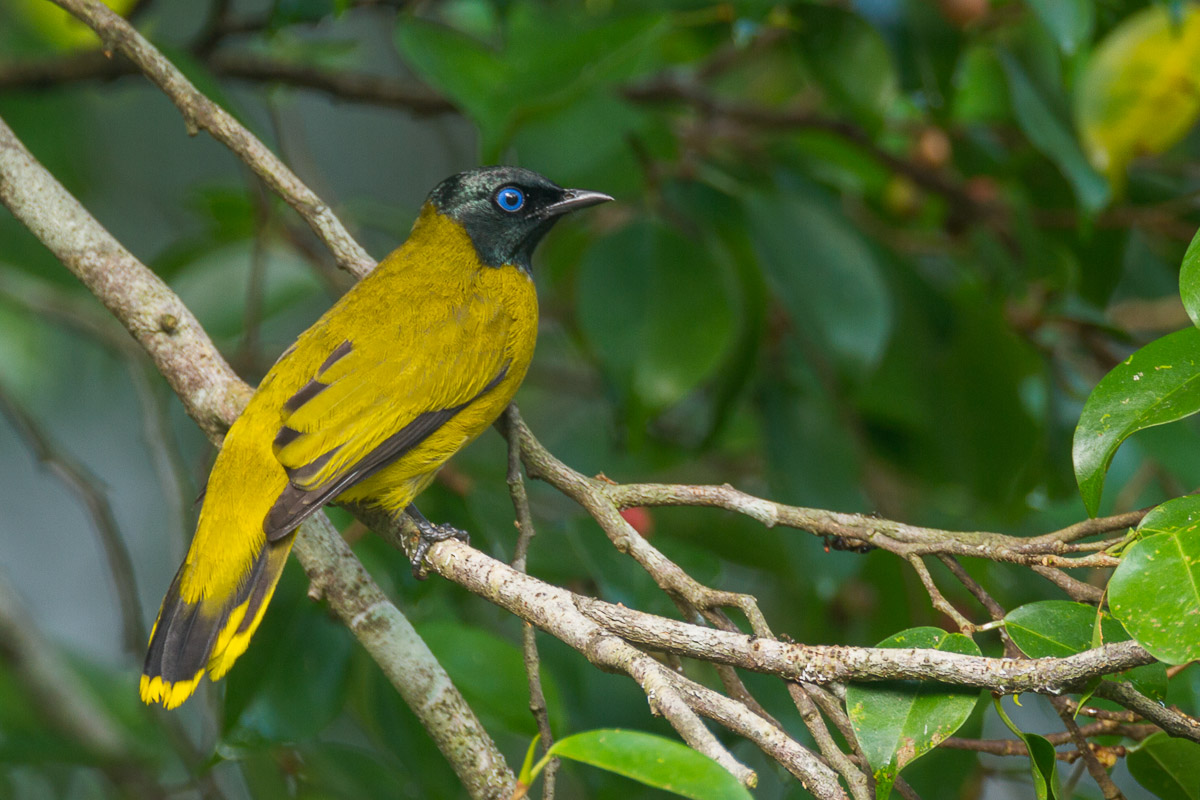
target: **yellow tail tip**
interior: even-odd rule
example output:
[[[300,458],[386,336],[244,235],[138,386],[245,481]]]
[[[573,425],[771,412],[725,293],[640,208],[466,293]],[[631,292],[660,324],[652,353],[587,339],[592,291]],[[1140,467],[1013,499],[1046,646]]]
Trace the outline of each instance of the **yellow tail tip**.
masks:
[[[143,674],[140,679],[139,690],[140,696],[143,702],[149,705],[160,703],[167,709],[175,709],[194,693],[204,673],[202,668],[189,680],[170,682],[164,681],[161,676],[151,676]]]

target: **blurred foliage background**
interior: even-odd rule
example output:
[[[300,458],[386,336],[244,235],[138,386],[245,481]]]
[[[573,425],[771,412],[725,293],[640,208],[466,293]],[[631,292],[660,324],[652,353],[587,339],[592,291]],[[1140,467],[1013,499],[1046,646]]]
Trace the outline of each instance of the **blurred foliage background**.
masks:
[[[863,0],[816,3],[650,1],[406,0],[124,0],[119,7],[196,83],[279,152],[379,258],[403,239],[426,192],[444,176],[479,163],[515,163],[620,201],[558,227],[541,249],[536,269],[543,314],[537,359],[517,401],[534,432],[571,467],[623,481],[724,482],[786,503],[860,511],[946,528],[1042,533],[1085,517],[1070,469],[1070,436],[1090,386],[1138,344],[1189,323],[1176,294],[1179,260],[1197,225],[1200,14],[1190,4],[1107,0]],[[192,531],[193,505],[214,453],[122,331],[25,230],[5,213],[0,229],[0,578],[4,605],[66,670],[58,698],[87,697],[121,744],[122,759],[106,758],[53,716],[19,664],[0,660],[0,798],[150,796],[459,797],[453,774],[378,670],[319,605],[306,601],[303,574],[292,564],[258,638],[232,675],[171,716],[139,707],[135,694],[141,630],[147,627]],[[242,375],[253,382],[349,283],[298,219],[222,147],[204,136],[192,138],[162,93],[45,0],[0,3],[0,116],[93,214],[183,297]],[[802,642],[870,645],[910,625],[946,625],[910,569],[887,554],[831,552],[817,538],[713,511],[660,509],[638,519],[657,545],[705,583],[756,594],[776,630]],[[443,581],[413,582],[405,559],[334,511],[366,565],[417,624],[515,766],[532,736],[516,620]],[[528,567],[541,578],[649,611],[675,613],[649,578],[614,550],[579,508],[534,484],[537,536]],[[506,559],[515,540],[500,436],[489,433],[455,460],[422,503],[427,516],[471,530],[473,544]],[[557,733],[618,725],[669,734],[632,681],[598,672],[568,648],[545,640],[542,665]],[[1200,430],[1189,422],[1141,434],[1117,454],[1104,513],[1153,503],[1200,485]],[[938,750],[904,773],[924,798],[1029,796],[1025,762]],[[1062,595],[1049,583],[1018,566],[967,564],[1005,607]],[[568,764],[560,778],[560,797],[644,796],[629,781]],[[805,796],[747,743],[729,743],[761,776],[756,798]],[[109,540],[60,469],[65,461],[111,512]],[[1036,700],[1013,712],[1025,729],[1059,730],[1054,714]],[[1200,682],[1193,668],[1172,681],[1170,701],[1195,711]],[[982,704],[960,735],[1001,737],[1004,727]],[[784,692],[764,681],[760,700],[801,735]],[[128,554],[132,574],[114,578],[114,537]],[[60,472],[39,467],[32,438],[44,443]],[[1119,764],[1117,781],[1134,797],[1140,789]],[[1076,791],[1099,796],[1086,777]]]

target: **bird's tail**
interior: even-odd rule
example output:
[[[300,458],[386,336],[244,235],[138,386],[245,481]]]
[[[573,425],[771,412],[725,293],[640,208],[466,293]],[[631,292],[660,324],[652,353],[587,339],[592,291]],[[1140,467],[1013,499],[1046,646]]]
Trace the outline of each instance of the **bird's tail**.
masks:
[[[206,669],[213,680],[221,678],[244,651],[261,620],[283,570],[295,536],[294,532],[281,539],[265,542],[245,579],[234,594],[222,599],[204,597],[190,603],[181,596],[180,585],[188,565],[186,561],[179,569],[164,599],[152,633],[140,683],[140,696],[146,704],[161,703],[169,709],[181,704],[193,693]]]

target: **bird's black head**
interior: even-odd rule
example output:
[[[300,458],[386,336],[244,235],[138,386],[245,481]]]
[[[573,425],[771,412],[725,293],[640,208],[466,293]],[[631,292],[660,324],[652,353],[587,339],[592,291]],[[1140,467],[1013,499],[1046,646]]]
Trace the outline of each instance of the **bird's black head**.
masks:
[[[459,222],[469,235],[481,261],[492,267],[512,264],[530,272],[532,251],[560,216],[571,211],[611,200],[610,196],[597,192],[562,188],[537,173],[517,167],[498,166],[469,170],[446,179],[431,191],[429,200],[439,212]]]

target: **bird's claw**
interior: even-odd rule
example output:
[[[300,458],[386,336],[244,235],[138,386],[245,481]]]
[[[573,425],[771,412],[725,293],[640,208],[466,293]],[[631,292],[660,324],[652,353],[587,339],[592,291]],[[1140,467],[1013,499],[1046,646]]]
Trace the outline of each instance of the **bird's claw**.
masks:
[[[451,539],[456,539],[468,545],[470,538],[466,531],[447,524],[433,524],[423,519],[415,519],[418,530],[418,541],[412,557],[412,566],[414,577],[422,580],[427,577],[426,564],[426,555],[433,544]]]

